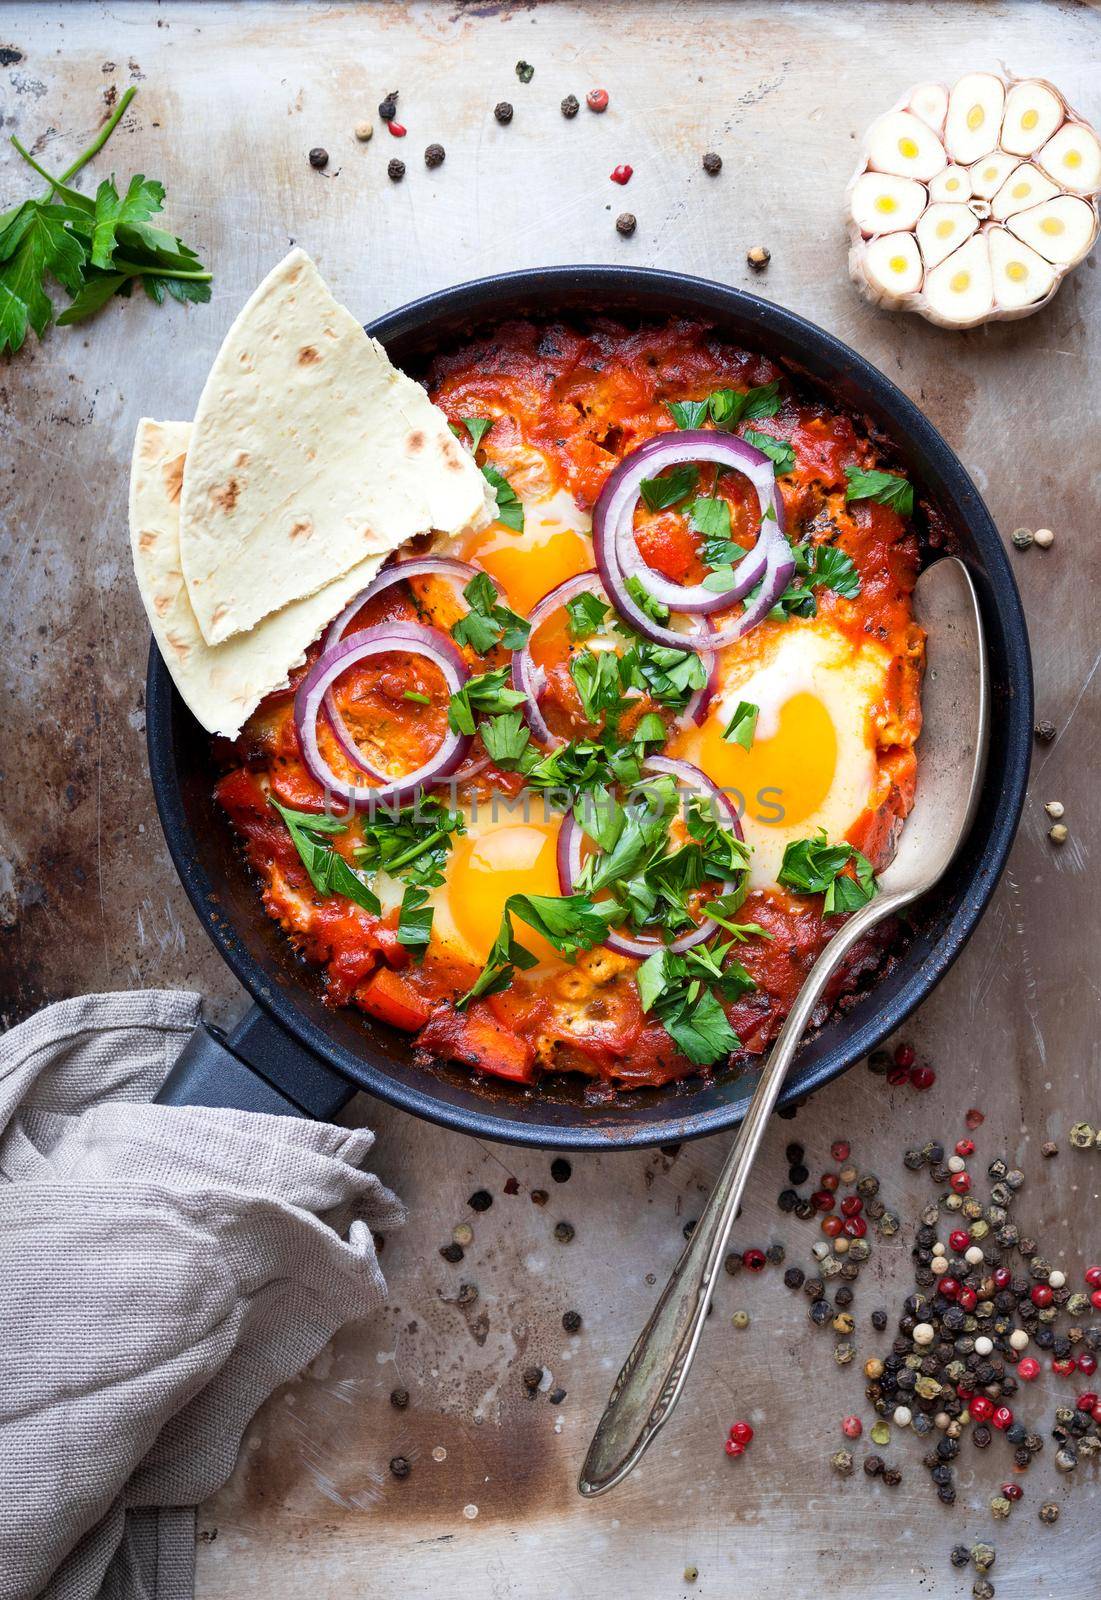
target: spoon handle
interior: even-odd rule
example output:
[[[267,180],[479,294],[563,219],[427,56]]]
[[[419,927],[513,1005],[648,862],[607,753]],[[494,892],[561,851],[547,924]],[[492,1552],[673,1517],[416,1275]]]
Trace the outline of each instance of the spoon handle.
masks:
[[[824,989],[843,956],[871,925],[897,908],[905,896],[879,896],[855,913],[831,940],[808,975],[769,1055],[734,1143],[697,1224],[655,1308],[621,1370],[590,1445],[577,1485],[582,1496],[592,1497],[613,1488],[631,1472],[671,1414],[683,1390],[709,1310],[716,1274],[721,1266],[749,1172],[799,1040]]]

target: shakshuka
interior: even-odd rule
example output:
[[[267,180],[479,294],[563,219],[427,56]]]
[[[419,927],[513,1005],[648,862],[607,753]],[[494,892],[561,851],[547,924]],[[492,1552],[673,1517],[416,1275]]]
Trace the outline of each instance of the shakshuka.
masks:
[[[401,552],[329,628],[287,690],[268,696],[233,745],[220,740],[217,797],[241,839],[268,909],[305,960],[324,969],[328,998],[412,1034],[425,1055],[528,1086],[547,1073],[585,1073],[599,1092],[648,1086],[750,1060],[773,1040],[808,969],[843,919],[873,895],[913,801],[924,639],[910,609],[919,560],[911,485],[859,419],[801,391],[769,358],[727,344],[698,322],[651,326],[512,323],[437,360],[427,386],[494,490],[497,518],[488,529],[446,542],[427,536]],[[858,944],[831,987],[827,1006],[849,1006],[893,960],[890,927]]]

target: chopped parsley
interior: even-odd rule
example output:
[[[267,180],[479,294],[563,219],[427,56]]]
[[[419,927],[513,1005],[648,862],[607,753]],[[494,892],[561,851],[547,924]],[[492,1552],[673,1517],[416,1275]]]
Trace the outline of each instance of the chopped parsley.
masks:
[[[626,577],[625,588],[628,594],[642,612],[651,620],[661,625],[669,620],[669,608],[650,594],[636,574]]]
[[[499,469],[487,462],[482,465],[481,470],[484,476],[494,490],[496,498],[497,520],[514,531],[523,531],[525,523],[524,518],[524,507],[519,497]]]
[[[381,914],[381,905],[378,898],[325,837],[345,833],[349,819],[322,814],[305,813],[284,806],[269,795],[269,802],[284,820],[300,858],[315,889],[322,895],[340,894],[373,915]]]
[[[752,702],[740,701],[737,706],[722,736],[725,741],[737,744],[748,752],[752,747],[760,708]]]
[[[482,971],[472,986],[455,1004],[461,1009],[478,996],[496,993],[508,987],[517,969],[529,970],[539,959],[517,941],[512,926],[512,917],[516,916],[537,932],[562,955],[569,959],[603,941],[616,912],[614,907],[593,907],[585,895],[554,897],[519,893],[509,896],[505,903],[501,926]]]
[[[794,617],[812,618],[818,613],[814,588],[827,587],[849,599],[858,597],[862,589],[859,574],[851,558],[837,546],[802,544],[791,546],[795,569],[792,579],[769,614],[773,619],[784,620]],[[754,589],[748,598],[756,594],[759,589]]]
[[[794,472],[795,458],[793,449],[790,443],[752,429],[745,429],[743,436],[746,441],[760,450],[773,461],[777,475]]]
[[[865,856],[849,843],[829,845],[826,831],[823,827],[815,838],[792,841],[787,845],[777,880],[780,885],[801,894],[821,894],[825,896],[823,910],[827,914],[852,912],[867,902],[877,893],[873,869]],[[851,863],[855,875],[845,872]]]
[[[696,1065],[711,1065],[731,1055],[741,1044],[722,1007],[721,1000],[732,1002],[757,985],[740,961],[727,959],[734,940],[712,946],[696,947],[680,954],[665,949],[653,953],[636,973],[642,1009],[657,1016],[679,1050]]]
[[[731,564],[745,554],[744,550],[733,542],[730,507],[727,501],[719,497],[698,497],[687,510],[688,525],[703,537],[704,542],[700,557],[706,564],[713,567]]]
[[[895,510],[900,516],[909,517],[913,511],[913,486],[905,477],[896,474],[853,466],[846,466],[845,470],[848,481],[846,501],[869,499]]]
[[[569,637],[576,642],[590,637],[599,630],[609,615],[611,608],[594,594],[584,592],[567,601],[565,607],[568,617]]]
[[[427,889],[408,884],[404,891],[400,909],[397,936],[399,943],[412,951],[416,960],[422,960],[430,942],[434,909],[428,904],[429,894]]]
[[[584,716],[589,723],[596,725],[604,720],[608,726],[616,726],[624,706],[621,694],[621,659],[615,652],[604,650],[597,652],[585,649],[570,654],[568,669],[581,701]]]
[[[512,710],[487,719],[480,724],[480,733],[487,752],[494,763],[504,769],[525,770],[525,760],[531,750],[531,735],[520,711]]]
[[[482,417],[465,417],[461,419],[471,439],[472,449],[476,451],[485,435],[492,427],[495,419]]]
[[[465,825],[459,813],[447,809],[440,800],[432,796],[422,796],[415,802],[392,813],[378,807],[373,815],[365,813],[362,818],[362,843],[356,848],[357,864],[370,873],[382,872],[419,887],[437,887],[444,882],[444,866],[455,835],[465,832]]]
[[[511,711],[525,703],[525,695],[511,687],[509,669],[504,667],[473,676],[450,699],[448,717],[450,727],[453,732],[471,735],[476,731],[475,713],[495,715]]]
[[[679,430],[697,430],[703,427],[708,418],[709,410],[709,402],[706,398],[700,401],[679,401],[667,402],[667,408]]]
[[[463,595],[471,609],[451,627],[451,636],[459,646],[469,646],[475,653],[483,656],[499,645],[508,650],[519,650],[526,641],[530,630],[527,622],[499,601],[498,592],[488,574],[479,571],[464,588]]]
[[[743,391],[726,388],[713,391],[703,400],[667,402],[667,408],[678,428],[684,430],[702,428],[709,416],[717,427],[730,430],[743,421],[774,416],[780,407],[779,379],[768,384]]]
[[[639,486],[641,496],[647,508],[654,512],[677,506],[695,489],[699,479],[699,467],[689,464],[684,464],[671,468],[666,474],[650,479],[643,479]]]

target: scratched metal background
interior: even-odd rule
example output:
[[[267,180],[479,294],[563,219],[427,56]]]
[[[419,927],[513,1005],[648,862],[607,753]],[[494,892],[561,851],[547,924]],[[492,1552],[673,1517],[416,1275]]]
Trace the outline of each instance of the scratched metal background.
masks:
[[[841,1134],[911,1212],[923,1189],[898,1163],[906,1143],[959,1133],[964,1108],[983,1107],[982,1153],[1005,1150],[1031,1174],[1019,1211],[1068,1271],[1101,1254],[1101,1156],[1039,1161],[1038,1145],[1084,1115],[1101,1121],[1097,887],[1088,867],[1097,829],[1098,662],[1101,285],[1092,258],[1038,318],[956,336],[867,308],[848,285],[839,211],[860,130],[911,81],[996,64],[1053,78],[1083,111],[1101,121],[1101,12],[1084,4],[626,4],[130,5],[116,2],[0,8],[0,116],[55,167],[80,149],[127,83],[141,91],[96,173],[141,170],[166,181],[171,222],[215,267],[215,300],[207,309],[121,304],[0,364],[1,574],[4,626],[0,931],[7,1021],[78,990],[146,985],[198,987],[216,1019],[234,1015],[242,998],[194,924],[163,847],[146,782],[142,698],[147,629],[130,576],[125,524],[127,461],[138,416],[187,417],[234,311],[293,239],[311,249],[339,297],[365,319],[420,293],[492,270],[560,261],[637,261],[745,283],[823,324],[873,359],[928,411],[978,480],[1001,527],[1052,525],[1056,547],[1014,558],[1033,630],[1039,708],[1061,734],[1036,760],[1030,800],[1010,869],[981,930],[911,1031],[940,1074],[928,1096],[890,1090],[859,1068],[773,1132],[737,1234],[741,1244],[779,1239],[804,1263],[811,1236],[774,1209],[786,1139],[805,1137],[816,1168]],[[677,1596],[693,1563],[699,1596],[953,1597],[970,1587],[946,1562],[952,1542],[995,1535],[999,1600],[1093,1597],[1101,1558],[1097,1471],[1057,1482],[1047,1450],[1009,1524],[993,1525],[985,1502],[1002,1478],[997,1453],[963,1452],[960,1502],[951,1514],[933,1501],[911,1437],[887,1450],[907,1471],[901,1491],[830,1476],[839,1416],[862,1407],[858,1367],[841,1372],[778,1276],[725,1282],[687,1401],[642,1470],[610,1499],[583,1504],[572,1481],[605,1394],[722,1156],[720,1145],[575,1162],[569,1185],[550,1182],[548,1157],[485,1146],[362,1102],[379,1135],[378,1168],[410,1202],[414,1221],[383,1252],[392,1301],[372,1324],[354,1329],[256,1419],[232,1482],[201,1514],[199,1600],[451,1594],[527,1600],[578,1593]],[[876,1254],[858,1290],[860,1358],[871,1348],[866,1313],[904,1278],[903,1239]],[[356,145],[351,128],[396,86],[409,139]],[[557,102],[601,82],[612,95],[608,114],[564,123]],[[569,1392],[560,1407],[524,1397],[519,1373],[537,1361]],[[720,1453],[728,1422],[742,1414],[759,1430],[750,1458],[732,1465]],[[445,1266],[436,1250],[468,1216],[477,1236],[460,1270]],[[1072,840],[1058,854],[1047,844],[1043,800],[1063,799]],[[32,187],[5,142],[0,190],[6,204]],[[1035,1508],[1050,1492],[1065,1505],[1059,1529],[1040,1529]],[[757,241],[773,250],[767,276],[752,278],[743,255]],[[420,152],[436,138],[448,147],[445,167],[428,175]],[[627,206],[640,218],[633,241],[618,240],[612,221]],[[483,1183],[497,1199],[475,1219],[465,1197]],[[385,161],[400,152],[410,169],[400,187],[386,181]],[[490,108],[505,96],[517,107],[511,127],[497,127]],[[482,1291],[472,1310],[453,1303],[461,1279]],[[636,168],[626,192],[606,180],[621,160]],[[724,154],[718,181],[699,170],[706,148]],[[579,1339],[560,1331],[568,1306],[585,1315]],[[415,1463],[402,1484],[386,1468],[399,1450]],[[386,1399],[397,1381],[414,1397],[400,1416]],[[319,142],[333,157],[323,176],[305,158]],[[569,1248],[551,1237],[561,1217],[578,1228]],[[537,67],[527,87],[513,73],[520,56]],[[728,1321],[740,1304],[754,1316],[744,1333]]]

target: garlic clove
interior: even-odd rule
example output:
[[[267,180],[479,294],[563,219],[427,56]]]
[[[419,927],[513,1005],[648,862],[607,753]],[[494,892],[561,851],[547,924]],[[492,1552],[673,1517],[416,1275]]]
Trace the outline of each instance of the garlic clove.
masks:
[[[996,303],[1004,309],[1014,309],[1041,301],[1051,290],[1057,278],[1056,269],[1033,250],[1004,228],[992,226],[985,235],[989,249]]]
[[[971,73],[964,76],[954,86],[950,94],[944,139],[951,159],[959,164],[970,166],[993,150],[997,142],[1004,107],[1005,91],[1002,80],[989,73]]]
[[[939,202],[931,204],[916,225],[917,238],[926,267],[930,269],[936,266],[966,241],[978,228],[978,220],[968,205]]]
[[[1009,176],[993,198],[991,212],[994,220],[1003,221],[1015,213],[1026,209],[1058,194],[1060,189],[1031,163],[1021,163]]]
[[[984,235],[980,233],[974,236],[926,275],[924,289],[925,300],[930,310],[942,324],[958,327],[970,326],[985,319],[993,308],[993,283],[989,253]]]
[[[866,236],[891,231],[911,229],[927,205],[928,197],[925,187],[914,180],[877,172],[867,172],[856,180],[850,198],[850,209],[853,220]]]
[[[931,179],[928,185],[930,199],[934,201],[947,201],[964,202],[971,197],[971,175],[966,168],[954,165],[950,165]]]
[[[867,156],[869,165],[875,170],[922,181],[931,177],[946,165],[946,157],[941,142],[928,126],[910,112],[890,112],[877,120],[869,130],[867,137]]]
[[[1097,216],[1092,206],[1080,198],[1061,194],[1007,219],[1006,225],[1017,237],[1033,247],[1044,258],[1055,265],[1067,268],[1079,262],[1089,251],[1097,234]]]
[[[1000,140],[1001,147],[1007,152],[1022,156],[1030,156],[1048,140],[1064,119],[1065,109],[1061,98],[1047,85],[1034,80],[1027,80],[1012,85],[1007,93]]]
[[[939,135],[943,129],[948,107],[948,92],[943,84],[930,82],[917,85],[910,95],[907,107]]]
[[[1036,157],[1038,165],[1066,190],[1081,193],[1092,193],[1101,187],[1101,144],[1093,130],[1080,123],[1068,121],[1051,138]]]
[[[900,232],[878,237],[868,243],[862,257],[862,269],[869,283],[887,298],[896,299],[916,292],[921,286],[923,271],[921,257],[913,234]]]
[[[980,198],[989,199],[996,193],[1010,173],[1018,163],[1016,157],[999,151],[993,151],[970,168],[973,195]]]

